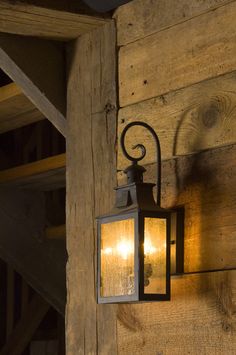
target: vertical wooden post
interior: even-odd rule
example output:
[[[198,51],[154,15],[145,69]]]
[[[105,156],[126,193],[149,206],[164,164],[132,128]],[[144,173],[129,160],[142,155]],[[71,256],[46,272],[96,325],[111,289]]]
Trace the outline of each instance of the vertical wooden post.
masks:
[[[116,307],[111,305],[96,305],[96,237],[95,216],[110,209],[113,203],[112,189],[116,184],[116,54],[116,36],[114,23],[110,22],[103,27],[80,37],[68,46],[67,56],[68,62],[68,95],[67,100],[68,110],[67,114],[68,124],[67,155],[67,246],[68,254],[67,277],[67,308],[66,321],[67,355],[82,354],[116,354]]]

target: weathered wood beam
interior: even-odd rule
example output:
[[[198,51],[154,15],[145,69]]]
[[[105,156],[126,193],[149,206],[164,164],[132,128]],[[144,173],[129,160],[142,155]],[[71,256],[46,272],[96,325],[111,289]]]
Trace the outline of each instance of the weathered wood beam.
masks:
[[[118,45],[122,46],[140,39],[173,26],[179,23],[184,22],[192,18],[213,10],[226,4],[232,2],[232,0],[206,0],[202,1],[194,0],[191,1],[191,7],[189,4],[189,0],[182,0],[173,4],[173,0],[160,0],[156,1],[150,0],[136,0],[118,8],[115,13],[114,16],[117,22],[117,37]]]
[[[22,316],[20,320],[11,334],[4,348],[0,351],[0,355],[21,355],[29,343],[32,337],[39,326],[41,322],[47,313],[49,309],[50,305],[39,296],[36,293],[34,297],[28,306],[25,312]]]
[[[202,150],[235,143],[236,141],[236,92],[235,88],[236,76],[236,71],[219,77],[213,78],[179,90],[123,108],[119,111],[118,128],[118,140],[122,131],[127,124],[133,121],[139,120],[143,120],[154,128],[158,135],[160,140],[163,160],[169,159],[174,156],[187,155]],[[126,141],[127,147],[130,148],[139,142],[145,145],[148,153],[142,162],[144,165],[156,162],[155,145],[146,129],[135,127],[133,133],[127,134]],[[118,169],[124,169],[129,163],[123,155],[120,145],[118,145]]]
[[[32,103],[23,93],[19,86],[14,83],[10,83],[10,84],[0,87],[0,133],[2,133],[19,128],[24,126],[44,119],[44,115],[37,109],[35,107]]]
[[[62,314],[64,314],[65,301],[66,297],[65,272],[66,254],[65,243],[62,241],[48,240],[44,238],[46,221],[45,214],[45,198],[43,193],[20,191],[15,189],[0,188],[0,218],[1,224],[0,247],[0,258],[9,264],[40,294],[55,308]]]
[[[15,34],[19,35],[39,37],[49,39],[67,41],[75,39],[82,34],[93,30],[98,27],[103,26],[108,20],[101,18],[78,14],[65,11],[60,11],[52,9],[21,2],[13,2],[9,0],[0,0],[0,32]]]
[[[66,121],[65,117],[66,105],[65,76],[65,67],[63,46],[58,43],[53,43],[49,41],[32,38],[0,33],[0,66],[12,79],[20,87],[24,93],[42,113],[47,118],[48,118],[61,133],[66,137]]]
[[[60,154],[31,163],[0,171],[0,186],[9,186],[16,187],[24,189],[31,189],[43,191],[52,190],[60,188],[65,186],[66,155],[67,154]]]
[[[208,12],[172,27],[156,33],[122,47],[119,53],[119,82],[120,104],[122,107],[154,97],[165,94],[171,91],[186,87],[198,82],[231,72],[236,69],[236,30],[235,26],[236,6],[236,2],[234,1],[226,5],[220,7],[213,11]]]
[[[172,295],[170,302],[156,302],[133,305],[124,304],[118,306],[118,325],[117,329],[118,345],[118,353],[123,355],[140,354],[234,354],[236,346],[236,332],[235,328],[236,320],[236,270],[200,274],[186,275],[171,278]]]
[[[95,254],[96,236],[94,222],[95,216],[111,208],[113,201],[113,196],[109,193],[116,184],[116,49],[116,32],[114,23],[110,23],[102,28],[82,36],[68,46],[68,134],[70,138],[67,142],[67,247],[69,258],[67,268],[67,284],[69,296],[67,304],[67,354],[117,354],[116,333],[116,305],[96,305],[96,277],[94,271],[96,267]]]

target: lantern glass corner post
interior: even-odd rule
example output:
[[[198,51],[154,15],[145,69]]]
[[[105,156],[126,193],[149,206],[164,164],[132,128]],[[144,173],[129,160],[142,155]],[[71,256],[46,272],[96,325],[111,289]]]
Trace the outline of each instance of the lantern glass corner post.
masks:
[[[171,211],[164,209],[160,207],[161,185],[161,153],[159,140],[153,128],[143,122],[132,122],[125,127],[121,135],[121,145],[124,156],[133,163],[124,171],[127,176],[127,184],[116,188],[116,202],[112,211],[105,215],[98,217],[98,268],[97,293],[98,303],[111,303],[166,300],[170,300],[170,241]],[[130,127],[138,125],[144,127],[149,130],[155,140],[157,148],[157,200],[155,201],[153,194],[153,188],[155,184],[143,182],[143,173],[147,170],[137,163],[144,158],[146,154],[145,146],[139,144],[134,147],[140,149],[142,153],[140,157],[134,158],[127,153],[124,142],[126,133]]]

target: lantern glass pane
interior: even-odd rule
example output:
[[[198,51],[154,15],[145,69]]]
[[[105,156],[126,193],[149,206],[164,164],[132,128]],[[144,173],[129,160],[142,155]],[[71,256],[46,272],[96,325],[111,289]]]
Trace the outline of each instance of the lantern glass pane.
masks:
[[[101,224],[101,288],[100,293],[102,297],[106,297],[130,295],[135,292],[134,273],[134,261],[135,239],[135,220],[133,218]]]
[[[145,217],[144,224],[144,294],[166,294],[166,246],[167,226],[166,219]]]

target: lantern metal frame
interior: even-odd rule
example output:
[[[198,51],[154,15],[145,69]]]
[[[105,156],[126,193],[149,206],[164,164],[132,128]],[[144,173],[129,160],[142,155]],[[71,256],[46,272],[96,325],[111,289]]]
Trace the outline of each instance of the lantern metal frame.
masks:
[[[135,121],[128,124],[124,129],[121,135],[120,142],[123,153],[126,158],[133,163],[124,171],[127,175],[127,184],[116,188],[116,201],[115,206],[111,212],[97,218],[98,222],[98,256],[97,261],[98,265],[97,272],[97,299],[98,303],[123,303],[145,301],[161,301],[170,300],[170,252],[171,242],[170,238],[171,234],[171,210],[161,208],[160,204],[161,198],[161,151],[159,139],[153,128],[144,122]],[[124,220],[134,218],[135,224],[134,236],[135,240],[134,253],[134,279],[135,291],[130,295],[123,295],[107,297],[101,295],[101,224]],[[144,293],[144,227],[145,217],[158,218],[166,219],[166,293],[156,294],[158,293]],[[146,148],[141,144],[134,145],[133,149],[140,149],[142,154],[138,157],[133,157],[129,155],[125,147],[125,136],[128,130],[134,126],[141,126],[147,129],[152,135],[156,143],[157,163],[157,196],[155,201],[153,195],[153,188],[156,184],[143,182],[143,173],[147,170],[137,163],[146,156]]]

